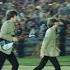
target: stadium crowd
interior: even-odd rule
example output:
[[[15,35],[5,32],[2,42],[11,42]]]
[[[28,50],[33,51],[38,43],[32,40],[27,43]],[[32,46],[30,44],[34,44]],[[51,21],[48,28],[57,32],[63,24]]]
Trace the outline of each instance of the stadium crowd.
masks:
[[[28,45],[30,49],[31,46],[34,47],[33,50],[37,50],[36,51],[37,54],[37,51],[39,52],[38,50],[41,48],[39,47],[38,46],[42,45],[41,44],[41,40],[42,41],[45,34],[45,32],[47,29],[47,20],[51,18],[54,18],[59,19],[60,23],[61,22],[65,24],[62,26],[60,26],[60,30],[58,30],[59,32],[59,38],[60,36],[59,40],[61,44],[59,46],[64,46],[63,42],[64,43],[65,42],[66,30],[66,25],[70,23],[69,18],[70,20],[70,4],[69,0],[58,0],[60,1],[56,0],[4,0],[0,1],[0,26],[1,28],[1,24],[5,21],[5,13],[6,15],[9,11],[13,10],[17,11],[18,15],[17,18],[16,33],[16,34],[19,39],[20,36],[21,40],[20,38],[18,45],[17,43],[17,52],[18,56],[21,56],[19,57],[26,55],[30,54],[29,53],[29,52],[25,54],[26,50],[28,47]],[[62,47],[59,48],[61,49],[64,54],[65,50],[65,49],[62,48]],[[38,47],[38,49],[34,49],[36,48],[36,46]],[[34,51],[29,51],[32,53]],[[24,47],[27,46],[26,48]]]

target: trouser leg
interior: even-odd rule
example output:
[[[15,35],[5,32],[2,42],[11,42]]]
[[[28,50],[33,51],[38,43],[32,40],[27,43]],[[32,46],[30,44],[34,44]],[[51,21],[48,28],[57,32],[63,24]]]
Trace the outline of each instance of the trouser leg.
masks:
[[[2,68],[4,64],[6,57],[6,55],[4,53],[0,52],[0,70],[2,70]]]
[[[18,62],[16,58],[16,57],[13,52],[11,54],[7,56],[7,58],[10,62],[12,65],[12,70],[18,70],[19,63]]]
[[[55,70],[61,70],[60,67],[59,63],[56,57],[49,57],[50,62],[51,61],[55,68]]]
[[[44,56],[41,60],[40,64],[33,70],[42,70],[46,64],[48,60],[48,57],[46,56]]]

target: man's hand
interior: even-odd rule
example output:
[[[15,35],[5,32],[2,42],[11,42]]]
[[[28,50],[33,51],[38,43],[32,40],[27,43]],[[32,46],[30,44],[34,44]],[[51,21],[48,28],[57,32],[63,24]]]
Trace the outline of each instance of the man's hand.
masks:
[[[17,37],[13,37],[13,41],[16,42],[18,41]]]

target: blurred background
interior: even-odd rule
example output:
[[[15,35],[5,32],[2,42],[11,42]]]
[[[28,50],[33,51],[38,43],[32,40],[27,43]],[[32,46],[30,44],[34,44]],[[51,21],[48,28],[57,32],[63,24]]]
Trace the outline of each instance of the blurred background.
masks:
[[[17,11],[18,14],[17,19],[16,31],[16,35],[19,39],[19,37],[21,38],[17,44],[16,44],[14,52],[17,57],[21,58],[25,58],[23,62],[26,64],[24,61],[26,60],[27,63],[27,61],[28,59],[33,57],[33,61],[34,61],[33,65],[37,64],[39,62],[39,54],[41,46],[45,33],[47,29],[47,20],[51,18],[55,18],[60,20],[61,23],[63,23],[63,25],[60,25],[57,31],[58,36],[57,41],[58,46],[59,44],[59,48],[61,51],[60,53],[61,57],[59,57],[60,62],[61,61],[67,61],[67,62],[67,64],[65,63],[67,65],[70,65],[70,63],[68,63],[69,61],[66,60],[69,60],[70,56],[69,57],[70,53],[70,0],[0,0],[0,28],[2,24],[5,20],[5,14],[7,14],[10,10],[14,10]],[[22,63],[22,59],[19,59],[21,64],[24,64]],[[37,57],[38,59],[34,59]],[[62,65],[64,64],[63,62]],[[31,60],[30,62],[32,62]]]

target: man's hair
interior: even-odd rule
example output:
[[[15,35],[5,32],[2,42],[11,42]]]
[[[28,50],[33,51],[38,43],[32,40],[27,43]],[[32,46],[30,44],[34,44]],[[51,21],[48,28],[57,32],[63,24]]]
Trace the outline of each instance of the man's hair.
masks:
[[[50,21],[53,23],[58,22],[58,20],[56,19],[51,19]]]
[[[7,16],[7,20],[9,20],[16,15],[17,17],[17,12],[15,11],[11,11],[9,12],[8,12]]]
[[[47,23],[48,28],[49,27],[52,27],[53,26],[55,22],[60,22],[56,19],[52,18],[53,19],[49,19]]]

